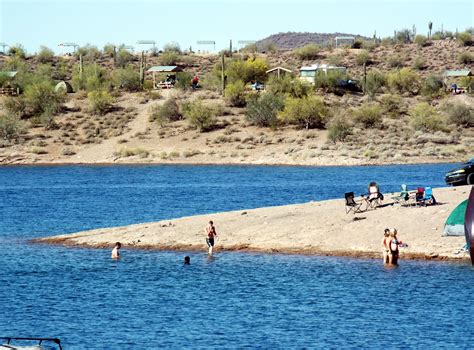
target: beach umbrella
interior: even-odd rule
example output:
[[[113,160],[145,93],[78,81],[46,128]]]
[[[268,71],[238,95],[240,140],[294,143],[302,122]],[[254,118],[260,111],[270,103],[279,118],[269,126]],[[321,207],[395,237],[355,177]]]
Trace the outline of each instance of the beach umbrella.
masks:
[[[465,236],[464,229],[464,225],[466,209],[468,201],[467,199],[462,202],[454,209],[446,220],[443,232],[443,236]]]

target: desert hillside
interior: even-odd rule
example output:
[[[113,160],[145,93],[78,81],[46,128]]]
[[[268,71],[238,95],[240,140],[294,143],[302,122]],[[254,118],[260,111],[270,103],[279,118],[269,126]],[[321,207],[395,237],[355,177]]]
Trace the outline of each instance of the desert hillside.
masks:
[[[162,52],[141,57],[121,49],[114,54],[91,46],[82,49],[82,74],[78,54],[60,58],[43,52],[31,56],[14,53],[0,57],[0,71],[19,71],[14,80],[0,79],[0,85],[19,88],[20,96],[2,96],[0,104],[0,164],[64,163],[201,163],[339,165],[458,161],[471,157],[474,152],[474,100],[467,87],[473,82],[464,77],[443,81],[441,74],[448,69],[472,69],[474,49],[455,38],[417,43],[394,42],[373,44],[362,40],[362,48],[303,47],[298,50],[226,53],[227,96],[222,96],[220,77],[220,56],[185,52],[170,46]],[[154,91],[151,73],[145,74],[145,83],[140,85],[140,64],[146,69],[153,65],[174,65],[184,68],[174,88]],[[323,77],[313,85],[305,85],[297,77],[299,67],[315,63],[324,63],[347,67],[347,74],[333,78]],[[294,75],[279,79],[265,75],[265,71],[276,66],[287,67]],[[70,82],[75,92],[59,96],[51,89],[61,79]],[[357,80],[359,89],[347,90],[337,84],[348,79]],[[449,93],[447,89],[453,80],[466,89],[460,94]],[[265,82],[265,91],[253,91],[249,85],[256,80]],[[200,88],[191,90],[190,81],[194,74],[198,74]],[[363,86],[365,63],[367,84]]]

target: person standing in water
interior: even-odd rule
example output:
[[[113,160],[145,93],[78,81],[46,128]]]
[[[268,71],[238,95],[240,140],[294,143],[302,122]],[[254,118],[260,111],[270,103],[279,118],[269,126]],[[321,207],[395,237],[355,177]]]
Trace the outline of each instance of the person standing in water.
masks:
[[[385,264],[389,263],[389,255],[388,257],[390,250],[389,245],[390,235],[390,231],[387,227],[384,231],[384,237],[382,241],[383,251],[383,263]]]
[[[213,247],[215,242],[215,237],[217,237],[217,235],[215,227],[213,224],[213,221],[209,221],[209,224],[205,227],[206,242],[209,248],[208,253],[210,255],[212,255],[213,251]]]
[[[394,229],[390,231],[390,236],[388,240],[389,244],[389,264],[394,265],[398,265],[399,251],[399,246],[401,242],[398,241],[397,236],[397,231],[398,230]]]
[[[119,250],[121,249],[121,244],[120,242],[116,242],[115,246],[112,251],[111,256],[112,259],[118,259],[120,258],[120,254]]]

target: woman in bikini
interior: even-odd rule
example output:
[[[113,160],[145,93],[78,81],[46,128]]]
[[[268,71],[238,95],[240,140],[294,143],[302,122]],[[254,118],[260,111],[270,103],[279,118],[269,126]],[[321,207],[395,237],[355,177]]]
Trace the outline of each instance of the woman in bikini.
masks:
[[[388,241],[389,243],[389,247],[390,251],[388,257],[389,255],[389,264],[394,265],[398,265],[399,251],[399,245],[400,243],[397,238],[397,231],[398,230],[394,229],[390,232],[390,236]]]

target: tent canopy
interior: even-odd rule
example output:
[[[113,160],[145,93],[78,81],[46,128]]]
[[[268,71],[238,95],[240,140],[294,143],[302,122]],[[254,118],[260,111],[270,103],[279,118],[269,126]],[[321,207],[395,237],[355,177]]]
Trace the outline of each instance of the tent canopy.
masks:
[[[443,236],[464,236],[464,226],[465,214],[468,200],[466,199],[457,206],[451,213],[447,219],[445,223],[444,231],[443,232]]]

